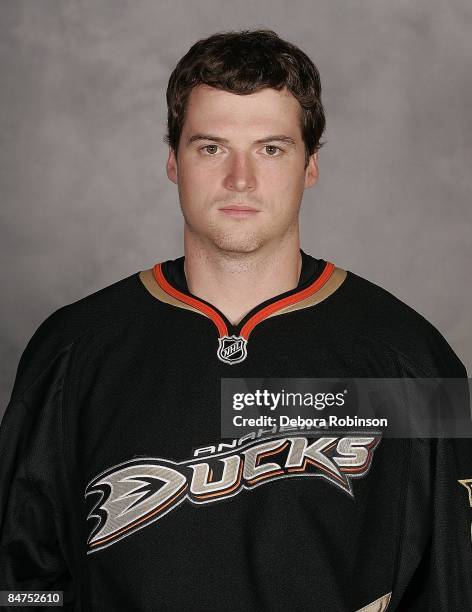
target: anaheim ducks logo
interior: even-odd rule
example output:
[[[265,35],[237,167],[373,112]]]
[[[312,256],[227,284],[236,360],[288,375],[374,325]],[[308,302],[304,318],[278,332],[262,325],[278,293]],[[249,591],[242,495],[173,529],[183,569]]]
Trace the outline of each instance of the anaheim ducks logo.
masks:
[[[98,496],[87,518],[94,522],[87,542],[88,554],[107,547],[158,520],[186,501],[196,505],[209,504],[238,495],[244,490],[249,490],[275,480],[291,477],[316,477],[327,480],[352,497],[351,479],[366,475],[370,467],[374,450],[380,441],[380,436],[350,437],[323,437],[311,438],[303,436],[279,437],[252,441],[230,451],[216,453],[210,457],[196,457],[179,463],[159,458],[142,458],[130,460],[112,467],[94,478],[86,487],[85,496]]]
[[[234,364],[242,362],[247,357],[247,340],[243,337],[231,335],[233,336],[224,336],[219,338],[219,347],[217,353],[218,358],[225,363]]]

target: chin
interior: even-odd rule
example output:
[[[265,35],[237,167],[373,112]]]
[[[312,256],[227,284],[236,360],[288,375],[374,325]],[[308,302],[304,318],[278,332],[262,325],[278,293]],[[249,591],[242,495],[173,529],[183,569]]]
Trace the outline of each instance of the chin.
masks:
[[[220,235],[210,237],[211,240],[216,247],[221,250],[230,253],[250,253],[259,249],[266,241],[263,236],[246,234],[242,236],[228,234]]]

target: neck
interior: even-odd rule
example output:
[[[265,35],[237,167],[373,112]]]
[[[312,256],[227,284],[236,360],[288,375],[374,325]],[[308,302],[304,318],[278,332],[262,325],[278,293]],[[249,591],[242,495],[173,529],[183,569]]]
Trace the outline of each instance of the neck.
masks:
[[[217,307],[233,325],[237,325],[245,315],[257,305],[275,296],[295,288],[298,284],[302,263],[300,251],[299,233],[298,229],[280,241],[265,244],[260,248],[248,253],[235,252],[220,249],[213,244],[203,241],[186,229],[184,235],[185,271],[189,292]]]

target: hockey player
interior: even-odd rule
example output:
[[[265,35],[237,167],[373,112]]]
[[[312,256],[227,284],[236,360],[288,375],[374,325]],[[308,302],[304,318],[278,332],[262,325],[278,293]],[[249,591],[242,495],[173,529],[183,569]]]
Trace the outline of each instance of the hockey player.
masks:
[[[304,52],[267,30],[219,33],[196,43],[178,63],[168,82],[168,176],[177,186],[184,222],[184,255],[136,273],[53,313],[40,325],[21,357],[12,395],[0,431],[0,591],[64,591],[64,609],[78,611],[233,611],[286,610],[336,612],[414,610],[455,611],[472,609],[472,559],[470,545],[472,454],[467,439],[394,439],[311,436],[301,431],[220,443],[220,391],[222,378],[357,377],[466,378],[465,368],[441,334],[421,316],[379,286],[299,249],[299,210],[304,190],[317,183],[317,156],[325,123],[318,70]]]

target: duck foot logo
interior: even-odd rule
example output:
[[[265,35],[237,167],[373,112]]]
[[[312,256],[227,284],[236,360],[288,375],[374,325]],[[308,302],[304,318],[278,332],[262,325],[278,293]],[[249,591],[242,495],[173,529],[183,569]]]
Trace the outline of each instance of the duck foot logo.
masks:
[[[233,364],[243,362],[247,356],[247,340],[240,336],[225,336],[218,339],[219,343],[219,347],[217,353],[218,358],[224,363]]]

